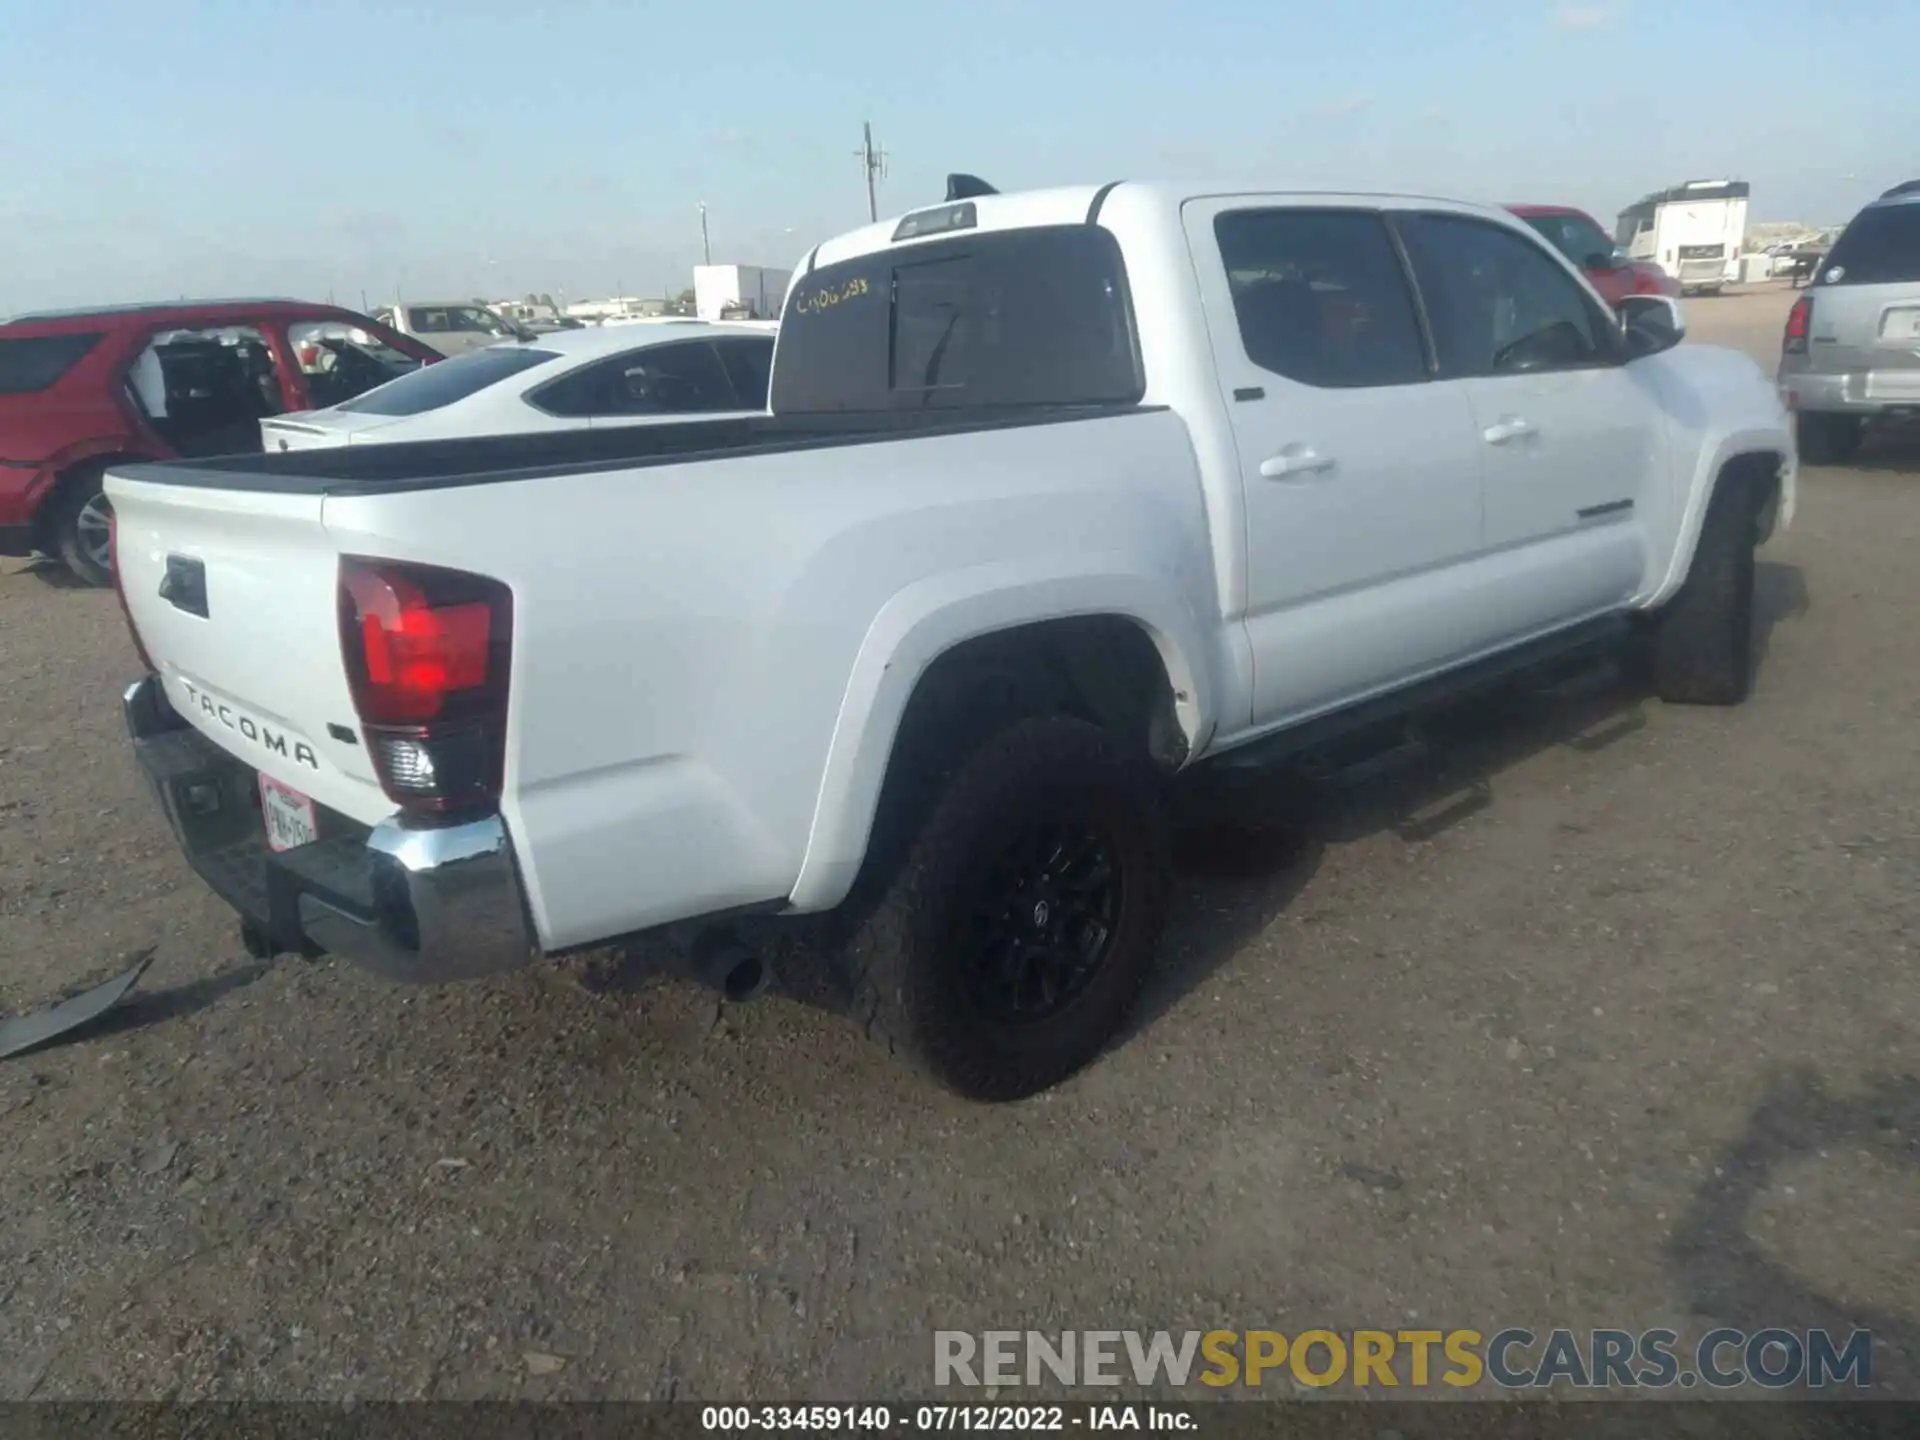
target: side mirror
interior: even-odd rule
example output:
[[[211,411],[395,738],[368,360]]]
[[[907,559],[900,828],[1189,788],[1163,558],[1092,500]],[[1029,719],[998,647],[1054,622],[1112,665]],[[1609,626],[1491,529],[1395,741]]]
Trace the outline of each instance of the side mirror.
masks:
[[[1677,299],[1662,295],[1631,295],[1622,298],[1617,305],[1623,337],[1630,357],[1635,359],[1659,353],[1677,346],[1686,334],[1684,315]]]

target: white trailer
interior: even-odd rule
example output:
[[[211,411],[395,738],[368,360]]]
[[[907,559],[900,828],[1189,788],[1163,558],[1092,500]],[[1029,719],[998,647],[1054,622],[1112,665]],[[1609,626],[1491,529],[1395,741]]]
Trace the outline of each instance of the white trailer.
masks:
[[[778,320],[791,276],[791,271],[757,266],[731,265],[697,265],[694,269],[695,310],[699,318],[708,321],[728,319]]]
[[[1749,183],[1731,180],[1698,180],[1648,195],[1619,213],[1615,240],[1633,259],[1656,261],[1680,282],[1683,293],[1715,292],[1741,278],[1740,262],[1748,215]]]

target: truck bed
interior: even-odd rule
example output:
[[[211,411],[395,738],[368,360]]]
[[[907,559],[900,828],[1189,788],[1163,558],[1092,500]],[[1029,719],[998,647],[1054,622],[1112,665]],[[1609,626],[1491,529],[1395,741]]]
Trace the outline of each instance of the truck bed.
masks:
[[[821,449],[922,436],[948,435],[1073,422],[1162,408],[1129,404],[1037,406],[960,412],[935,408],[890,411],[773,415],[673,424],[337,447],[116,467],[114,472],[147,483],[306,496],[348,496],[470,486],[593,471],[632,469],[745,455]]]

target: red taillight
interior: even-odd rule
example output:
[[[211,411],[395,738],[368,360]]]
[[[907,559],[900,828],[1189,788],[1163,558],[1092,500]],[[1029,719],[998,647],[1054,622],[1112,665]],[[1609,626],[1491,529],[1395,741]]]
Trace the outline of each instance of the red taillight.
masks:
[[[1783,341],[1783,352],[1790,354],[1807,353],[1810,324],[1813,301],[1811,296],[1802,296],[1795,302],[1787,318]]]
[[[503,770],[511,627],[511,593],[500,582],[456,570],[344,556],[340,580],[342,644],[353,698],[376,770],[388,795],[400,805],[442,811],[497,803]]]
[[[156,669],[145,647],[132,616],[127,601],[123,583],[119,555],[117,518],[109,504],[109,561],[116,593],[133,645],[144,668],[150,673],[155,673]]]

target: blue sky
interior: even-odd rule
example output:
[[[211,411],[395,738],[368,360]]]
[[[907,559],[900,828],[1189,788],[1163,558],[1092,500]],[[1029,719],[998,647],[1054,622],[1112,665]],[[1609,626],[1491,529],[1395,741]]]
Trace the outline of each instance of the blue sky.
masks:
[[[1582,204],[1603,220],[1645,191],[1690,178],[1733,175],[1753,183],[1753,219],[1843,220],[1881,188],[1920,175],[1920,7],[1907,0],[1853,0],[1839,22],[1785,0],[1342,0],[1329,4],[975,0],[967,6],[551,0],[101,2],[0,0],[0,314],[35,306],[195,295],[281,293],[375,304],[393,294],[654,293],[686,284],[701,251],[697,204],[707,202],[715,259],[789,265],[815,240],[866,219],[857,148],[863,118],[891,157],[882,214],[938,200],[947,170],[978,172],[1004,189],[1135,176],[1238,177]]]

